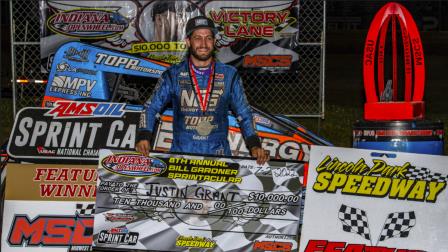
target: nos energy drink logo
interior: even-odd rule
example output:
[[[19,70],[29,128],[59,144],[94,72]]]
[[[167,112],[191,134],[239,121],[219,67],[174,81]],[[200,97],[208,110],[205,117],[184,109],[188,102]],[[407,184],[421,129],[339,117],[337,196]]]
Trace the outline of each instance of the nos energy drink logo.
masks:
[[[127,176],[148,177],[160,175],[162,173],[167,169],[166,163],[161,160],[154,158],[143,156],[139,154],[127,154],[118,154],[110,155],[104,158],[101,162],[102,166],[106,169],[114,173],[121,175]]]
[[[70,10],[56,13],[47,20],[47,26],[54,32],[68,36],[86,38],[103,38],[110,37],[123,32],[130,25],[127,19],[118,13],[99,9],[77,9],[75,10]]]
[[[46,116],[50,116],[61,119],[66,118],[75,118],[98,117],[118,117],[120,118],[124,115],[125,111],[124,112],[125,103],[109,103],[87,102],[63,101],[57,101],[54,106],[51,110],[44,114]]]

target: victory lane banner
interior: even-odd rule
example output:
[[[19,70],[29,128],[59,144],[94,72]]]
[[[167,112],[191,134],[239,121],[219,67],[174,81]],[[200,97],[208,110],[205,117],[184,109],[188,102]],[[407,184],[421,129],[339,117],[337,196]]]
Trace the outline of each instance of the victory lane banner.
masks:
[[[366,150],[316,146],[312,146],[307,182],[304,216],[300,244],[300,251],[310,252],[325,251],[357,252],[372,251],[388,251],[393,252],[448,251],[448,235],[447,231],[448,221],[446,214],[448,210],[448,195],[446,187],[448,176],[447,164],[448,157],[442,156]]]
[[[6,168],[7,169],[5,198],[2,218],[1,251],[6,252],[32,252],[36,251],[55,252],[82,251],[92,251],[93,216],[96,191],[96,167],[92,165],[21,164],[9,163]]]
[[[299,43],[299,9],[300,5],[298,0],[278,0],[256,1],[232,0],[212,0],[206,1],[192,0],[160,1],[138,0],[103,1],[91,0],[41,0],[40,5],[40,42],[41,68],[44,72],[49,71],[57,48],[67,42],[81,40],[102,47],[139,55],[146,58],[172,64],[179,63],[183,58],[187,50],[185,42],[185,27],[188,20],[200,15],[209,17],[214,23],[217,29],[215,48],[219,48],[217,56],[220,61],[248,71],[268,71],[277,72],[298,70],[299,57],[297,50]]]
[[[259,167],[253,159],[158,153],[154,152],[147,156],[136,153],[101,149],[98,167],[97,193],[93,242],[93,247],[104,249],[171,251],[188,251],[192,249],[199,251],[253,251],[259,249],[277,248],[283,251],[297,251],[298,247],[297,243],[304,168],[305,163],[301,162],[276,160]]]
[[[12,159],[25,160],[35,163],[42,162],[49,162],[53,160],[75,162],[97,162],[99,149],[104,148],[112,148],[126,150],[134,150],[135,144],[136,130],[139,122],[140,112],[125,110],[125,103],[64,101],[57,101],[53,108],[38,108],[32,107],[24,108],[17,114],[14,126],[10,136],[7,150]]]

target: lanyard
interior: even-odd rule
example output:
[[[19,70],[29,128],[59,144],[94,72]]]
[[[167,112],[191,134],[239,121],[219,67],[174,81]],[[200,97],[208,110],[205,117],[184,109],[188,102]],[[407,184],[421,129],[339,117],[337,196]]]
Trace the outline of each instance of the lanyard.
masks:
[[[206,94],[205,93],[205,98],[202,97],[200,90],[198,81],[191,61],[189,61],[189,70],[191,81],[199,101],[201,109],[204,115],[207,110],[208,103],[210,99],[208,98],[211,96],[210,92],[213,92],[212,89],[214,85],[214,74],[215,64],[213,63],[212,62],[208,80]]]

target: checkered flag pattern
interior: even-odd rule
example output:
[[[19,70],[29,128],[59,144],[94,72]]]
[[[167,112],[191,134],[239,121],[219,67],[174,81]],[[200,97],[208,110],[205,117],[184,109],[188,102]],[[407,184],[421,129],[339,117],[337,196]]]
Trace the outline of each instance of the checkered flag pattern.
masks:
[[[407,169],[409,170],[408,171],[405,176],[406,176],[407,179],[416,180],[426,180],[429,174],[430,174],[430,170],[427,168],[421,167],[423,168],[415,167],[411,167]]]
[[[356,233],[360,235],[366,239],[370,241],[371,239],[370,232],[368,224],[368,219],[365,211],[360,209],[355,208],[342,204],[339,210],[338,216],[341,221],[343,226],[343,230],[347,232]]]
[[[81,204],[77,203],[76,206],[76,214],[80,216],[89,216],[94,214],[95,212],[95,204]]]
[[[405,175],[407,179],[418,180],[424,180],[429,182],[430,181],[443,182],[447,183],[448,181],[448,176],[440,173],[432,173],[428,168],[422,167],[409,167],[408,170],[407,174]]]
[[[443,175],[440,173],[432,173],[427,176],[427,181],[431,181],[444,182],[446,183],[448,180],[448,176],[444,175]]]
[[[415,226],[416,220],[414,211],[409,212],[400,212],[390,213],[387,218],[379,239],[379,241],[383,241],[389,238],[398,237],[408,237],[410,229]]]

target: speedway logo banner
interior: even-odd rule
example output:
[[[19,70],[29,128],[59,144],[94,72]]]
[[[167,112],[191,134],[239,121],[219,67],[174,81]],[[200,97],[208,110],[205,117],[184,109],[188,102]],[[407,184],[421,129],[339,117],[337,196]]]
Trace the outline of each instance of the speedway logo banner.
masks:
[[[94,207],[96,191],[96,181],[97,175],[95,166],[66,165],[58,165],[44,164],[40,165],[22,164],[15,164],[9,163],[7,167],[6,189],[3,213],[1,252],[23,252],[44,251],[57,252],[80,251],[91,251]]]
[[[349,251],[353,252],[374,251],[448,251],[446,228],[448,224],[446,213],[448,209],[448,195],[446,187],[448,172],[446,168],[448,157],[441,156],[353,149],[313,146],[311,150],[311,157],[307,181],[304,217],[300,245],[300,251],[312,252],[323,251]]]
[[[297,238],[298,234],[304,163],[280,161],[271,161],[263,166],[258,166],[254,160],[224,157],[211,157],[157,153],[152,153],[148,156],[143,156],[137,153],[124,153],[119,151],[101,150],[99,159],[96,206],[94,228],[94,247],[127,250],[134,249],[164,251],[188,251],[192,249],[211,249],[215,251],[253,251],[259,249],[269,251],[275,248],[284,251],[297,251]]]
[[[57,101],[53,108],[23,108],[17,115],[7,148],[8,154],[15,159],[37,162],[55,160],[70,160],[76,162],[97,162],[98,152],[100,148],[113,148],[125,150],[134,150],[135,144],[136,130],[139,122],[140,112],[125,110],[125,103],[117,103],[85,102],[65,101]]]
[[[40,0],[41,16],[41,57],[42,69],[48,71],[56,49],[64,43],[71,41],[90,41],[98,46],[127,52],[171,64],[180,62],[186,52],[185,37],[185,25],[190,18],[203,15],[212,19],[218,29],[216,46],[219,50],[217,55],[220,61],[243,69],[252,70],[283,71],[296,69],[298,57],[297,53],[299,30],[298,18],[299,8],[298,0],[273,0],[263,1],[221,0],[203,1],[199,0],[187,1],[164,0],[152,1],[148,0],[130,1],[92,1]]]

